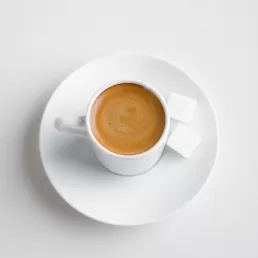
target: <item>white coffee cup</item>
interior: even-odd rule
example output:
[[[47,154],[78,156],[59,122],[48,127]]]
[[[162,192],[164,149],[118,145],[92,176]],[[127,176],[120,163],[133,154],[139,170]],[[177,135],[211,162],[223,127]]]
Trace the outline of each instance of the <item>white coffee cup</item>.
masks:
[[[163,96],[154,88],[148,84],[137,81],[130,81],[120,81],[108,84],[97,91],[91,99],[88,106],[86,114],[73,119],[61,118],[56,118],[54,124],[56,129],[62,132],[67,132],[72,133],[76,135],[82,136],[90,141],[95,155],[101,164],[109,170],[117,174],[131,176],[140,174],[148,170],[154,166],[159,160],[162,154],[167,141],[170,129],[170,119],[166,102]],[[97,97],[105,90],[117,84],[124,83],[134,83],[140,85],[149,90],[156,95],[159,100],[164,108],[165,116],[165,125],[164,130],[158,142],[150,149],[142,153],[135,155],[122,155],[114,153],[102,146],[96,139],[91,129],[90,120],[90,115],[92,106]],[[73,122],[67,123],[68,120],[73,120]]]

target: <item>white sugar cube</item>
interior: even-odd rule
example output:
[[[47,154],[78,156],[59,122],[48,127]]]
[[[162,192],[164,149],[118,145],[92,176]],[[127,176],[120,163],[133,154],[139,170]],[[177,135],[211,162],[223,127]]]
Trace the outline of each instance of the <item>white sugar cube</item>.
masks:
[[[183,156],[183,157],[188,158],[190,157],[192,153],[200,143],[201,139],[199,135],[194,133],[185,125],[179,124],[174,130],[172,133],[169,137],[167,143],[168,146]]]
[[[183,96],[177,94],[171,93],[169,97],[167,105],[169,110],[170,117],[176,120],[180,121],[184,123],[190,123],[192,119],[192,117],[196,109],[197,105],[197,104],[196,100]]]

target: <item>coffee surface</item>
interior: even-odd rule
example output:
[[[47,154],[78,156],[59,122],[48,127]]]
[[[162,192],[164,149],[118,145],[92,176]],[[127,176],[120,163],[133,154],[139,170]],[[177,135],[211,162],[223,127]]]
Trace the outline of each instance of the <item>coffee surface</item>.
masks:
[[[112,152],[123,155],[135,155],[145,152],[156,144],[162,135],[165,125],[165,115],[163,107],[158,98],[150,91],[139,85],[131,83],[122,83],[109,88],[100,94],[95,101],[92,107],[90,117],[90,122],[92,131],[95,137],[100,144]]]

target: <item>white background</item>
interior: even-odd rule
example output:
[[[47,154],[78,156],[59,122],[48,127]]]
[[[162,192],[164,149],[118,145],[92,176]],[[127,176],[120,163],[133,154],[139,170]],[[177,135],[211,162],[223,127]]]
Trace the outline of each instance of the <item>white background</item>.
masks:
[[[0,257],[6,258],[13,257],[60,257],[119,258],[123,257],[226,258],[258,258],[258,82],[258,2],[254,0],[111,0],[11,0],[7,1],[1,0],[0,5],[0,204]],[[221,136],[220,155],[212,176],[200,195],[174,216],[165,221],[153,225],[130,228],[115,227],[99,223],[84,217],[69,207],[55,192],[47,180],[41,165],[37,147],[39,123],[44,107],[52,92],[67,75],[85,62],[104,55],[126,50],[164,56],[174,61],[189,73],[192,77],[207,93],[214,104],[219,120]]]

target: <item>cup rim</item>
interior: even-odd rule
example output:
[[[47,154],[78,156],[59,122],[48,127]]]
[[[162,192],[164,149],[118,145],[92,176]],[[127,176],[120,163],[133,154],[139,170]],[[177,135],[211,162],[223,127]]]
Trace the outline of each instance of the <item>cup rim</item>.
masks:
[[[162,94],[153,87],[148,84],[141,81],[135,80],[128,80],[124,79],[126,80],[119,80],[108,83],[96,91],[91,98],[91,99],[88,105],[85,117],[85,123],[88,134],[93,142],[105,152],[110,155],[113,156],[120,158],[127,159],[132,159],[139,158],[145,156],[152,151],[153,151],[159,147],[164,141],[164,139],[168,133],[170,126],[170,119],[166,102]],[[90,123],[90,114],[92,106],[97,97],[104,91],[109,88],[116,85],[120,84],[122,83],[130,83],[139,85],[151,91],[158,98],[162,105],[165,113],[165,126],[161,136],[160,137],[156,144],[146,151],[143,152],[138,154],[130,155],[126,155],[115,153],[109,150],[99,143],[97,139],[95,137],[92,131]]]

